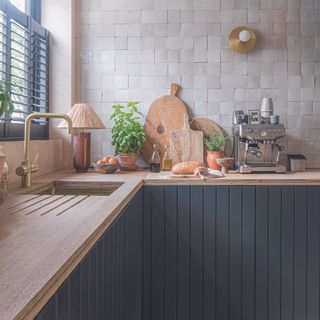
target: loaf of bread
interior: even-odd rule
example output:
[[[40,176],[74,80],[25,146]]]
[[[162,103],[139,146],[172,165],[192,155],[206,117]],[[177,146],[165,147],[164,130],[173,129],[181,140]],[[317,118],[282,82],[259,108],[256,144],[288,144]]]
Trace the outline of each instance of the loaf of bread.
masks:
[[[197,168],[201,167],[205,167],[205,166],[202,162],[198,161],[190,161],[186,162],[182,162],[177,164],[173,166],[172,171],[175,174],[194,174],[194,172]]]

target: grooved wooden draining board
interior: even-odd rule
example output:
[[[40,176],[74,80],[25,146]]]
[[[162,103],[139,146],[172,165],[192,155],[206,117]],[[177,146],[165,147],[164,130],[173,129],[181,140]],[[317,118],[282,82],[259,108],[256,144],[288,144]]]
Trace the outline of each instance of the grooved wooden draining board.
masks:
[[[118,215],[142,185],[146,172],[136,172],[134,173],[120,173],[112,175],[101,175],[93,173],[79,175],[62,173],[49,175],[35,180],[34,186],[41,185],[53,181],[61,180],[72,181],[93,181],[126,182],[110,196],[104,197],[92,196],[88,197],[84,196],[51,196],[19,195],[19,189],[15,189],[4,205],[0,207],[0,320],[23,319],[33,319],[84,256]],[[78,200],[83,200],[79,205],[73,206]]]

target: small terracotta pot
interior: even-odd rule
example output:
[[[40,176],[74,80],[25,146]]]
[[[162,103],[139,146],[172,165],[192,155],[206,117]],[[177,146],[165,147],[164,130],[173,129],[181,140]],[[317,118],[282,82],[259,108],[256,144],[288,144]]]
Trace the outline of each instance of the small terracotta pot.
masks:
[[[129,153],[131,154],[123,153],[119,153],[119,155],[120,169],[124,171],[135,171],[137,168],[137,154],[135,153]]]
[[[221,166],[217,164],[216,159],[219,159],[224,157],[224,151],[208,151],[207,158],[207,163],[209,168],[213,170],[221,170]]]

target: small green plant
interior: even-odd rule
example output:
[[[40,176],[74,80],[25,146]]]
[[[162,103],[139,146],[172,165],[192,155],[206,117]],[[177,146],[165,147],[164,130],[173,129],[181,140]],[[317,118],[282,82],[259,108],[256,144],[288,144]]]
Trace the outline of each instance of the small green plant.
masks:
[[[204,138],[204,143],[208,151],[212,152],[215,151],[223,151],[226,143],[227,142],[227,138],[225,134],[223,133],[219,133],[221,134],[213,134],[209,137]]]
[[[139,120],[144,115],[138,111],[137,102],[129,102],[126,107],[118,104],[113,106],[114,111],[110,117],[111,121],[113,119],[115,124],[112,129],[112,145],[115,146],[116,154],[121,153],[138,153],[142,148],[145,142],[146,138],[144,129],[142,125]]]
[[[11,84],[5,81],[0,81],[0,118],[4,113],[8,118],[13,113],[14,109],[14,104],[13,104],[11,96],[12,86]]]

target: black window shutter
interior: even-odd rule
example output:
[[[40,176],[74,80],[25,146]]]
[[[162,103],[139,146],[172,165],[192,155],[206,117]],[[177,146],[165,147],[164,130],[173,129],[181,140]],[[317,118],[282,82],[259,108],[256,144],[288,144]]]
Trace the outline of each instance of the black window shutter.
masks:
[[[11,121],[5,121],[4,115],[0,120],[0,140],[21,140],[24,136],[24,125],[25,119],[30,113],[41,112],[48,112],[48,92],[49,32],[38,23],[33,17],[40,21],[40,0],[30,0],[29,4],[31,16],[29,16],[19,10],[8,1],[0,0],[0,78],[11,83],[12,87],[12,99],[14,102],[15,108]],[[48,139],[48,120],[39,118],[33,121],[31,131],[31,139]]]

